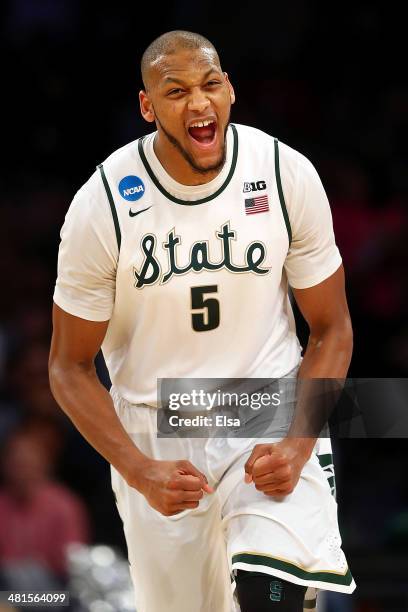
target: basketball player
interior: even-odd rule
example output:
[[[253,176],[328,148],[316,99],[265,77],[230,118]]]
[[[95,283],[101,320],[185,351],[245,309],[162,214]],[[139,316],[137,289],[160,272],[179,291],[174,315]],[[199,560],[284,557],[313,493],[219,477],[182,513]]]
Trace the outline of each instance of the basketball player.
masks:
[[[295,612],[314,608],[314,596],[304,596],[319,588],[350,593],[356,588],[343,554],[337,522],[337,509],[327,476],[333,476],[330,448],[322,449],[314,438],[290,436],[293,423],[277,422],[275,439],[184,439],[159,439],[156,434],[157,378],[276,378],[298,375],[299,379],[345,378],[351,357],[352,334],[344,287],[344,272],[334,239],[329,205],[317,173],[307,158],[255,128],[229,123],[235,92],[212,44],[199,34],[175,30],[159,37],[145,51],[141,65],[144,90],[140,92],[141,114],[158,130],[112,153],[74,197],[62,230],[54,303],[50,377],[54,397],[82,434],[112,465],[112,483],[125,531],[138,612],[267,612]],[[311,335],[302,361],[288,297],[288,284],[309,326]],[[113,384],[110,395],[97,379],[93,360],[101,345]]]

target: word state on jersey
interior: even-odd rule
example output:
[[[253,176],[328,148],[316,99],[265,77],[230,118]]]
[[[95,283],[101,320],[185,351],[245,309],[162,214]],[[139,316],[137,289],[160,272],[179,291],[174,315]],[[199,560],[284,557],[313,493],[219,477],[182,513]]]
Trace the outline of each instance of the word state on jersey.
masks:
[[[250,150],[241,145],[238,153],[238,133],[235,126],[231,126],[232,134],[229,142],[233,153],[225,180],[217,190],[200,199],[188,200],[175,195],[159,182],[150,165],[145,153],[142,139],[118,151],[104,163],[103,172],[106,187],[121,244],[119,271],[121,280],[126,273],[134,291],[156,287],[161,289],[161,299],[169,299],[169,307],[174,300],[172,284],[177,279],[174,289],[179,292],[184,285],[190,302],[188,310],[207,309],[206,318],[213,314],[212,321],[204,322],[204,317],[192,312],[192,329],[196,331],[208,331],[218,326],[220,319],[219,310],[223,306],[214,297],[204,298],[205,294],[235,292],[238,286],[236,277],[240,275],[238,296],[246,291],[255,292],[260,288],[252,279],[268,279],[268,293],[275,291],[281,282],[283,264],[289,247],[287,224],[282,213],[282,204],[276,183],[273,139],[268,154],[253,155]]]

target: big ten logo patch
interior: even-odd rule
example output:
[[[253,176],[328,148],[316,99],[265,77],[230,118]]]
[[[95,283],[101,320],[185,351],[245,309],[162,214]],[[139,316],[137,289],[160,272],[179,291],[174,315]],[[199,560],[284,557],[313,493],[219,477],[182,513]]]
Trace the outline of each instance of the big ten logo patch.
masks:
[[[246,193],[264,190],[266,189],[266,182],[261,180],[262,181],[252,182],[244,182],[243,192]]]

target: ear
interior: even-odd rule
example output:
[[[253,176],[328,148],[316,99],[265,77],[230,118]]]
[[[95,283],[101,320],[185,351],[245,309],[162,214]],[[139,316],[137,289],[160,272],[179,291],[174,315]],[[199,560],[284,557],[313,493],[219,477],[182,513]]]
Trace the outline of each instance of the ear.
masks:
[[[153,106],[147,94],[143,89],[139,93],[140,110],[143,117],[147,122],[154,122],[155,118]]]
[[[230,96],[231,104],[234,104],[235,100],[235,93],[233,88],[229,80],[228,73],[226,72],[224,72],[225,79],[227,83],[230,92]]]

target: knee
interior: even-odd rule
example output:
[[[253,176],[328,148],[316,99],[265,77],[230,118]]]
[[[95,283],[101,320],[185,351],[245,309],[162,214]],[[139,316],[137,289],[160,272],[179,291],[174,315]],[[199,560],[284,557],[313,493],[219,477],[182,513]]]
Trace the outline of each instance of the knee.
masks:
[[[267,574],[237,570],[236,585],[238,601],[242,612],[303,612],[303,605],[306,587],[298,585],[288,582]]]

